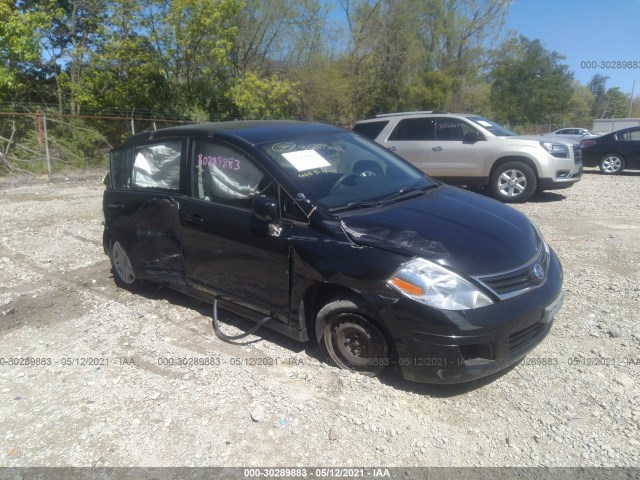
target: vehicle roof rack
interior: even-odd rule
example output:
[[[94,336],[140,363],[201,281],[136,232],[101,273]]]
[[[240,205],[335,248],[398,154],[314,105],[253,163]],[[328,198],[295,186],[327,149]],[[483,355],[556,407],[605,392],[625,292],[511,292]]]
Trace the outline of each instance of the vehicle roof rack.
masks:
[[[432,111],[416,111],[398,112],[379,114],[376,115],[376,118],[384,117],[397,116],[409,115],[416,114],[437,114],[447,113],[449,112],[437,111],[430,110]]]
[[[396,112],[380,114],[376,114],[376,117],[380,117],[397,116],[412,114],[426,114],[435,113],[432,111],[411,111],[409,112]]]

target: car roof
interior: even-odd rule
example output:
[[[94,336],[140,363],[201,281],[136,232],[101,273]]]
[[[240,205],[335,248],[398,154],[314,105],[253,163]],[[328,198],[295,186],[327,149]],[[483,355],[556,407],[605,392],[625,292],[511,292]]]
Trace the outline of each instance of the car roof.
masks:
[[[229,138],[240,139],[251,144],[258,144],[263,142],[321,133],[344,132],[343,128],[320,123],[286,120],[256,120],[254,121],[244,121],[212,122],[172,127],[146,132],[139,133],[131,136],[125,141],[123,145],[131,145],[154,139],[173,137],[193,136],[198,137],[221,138]]]

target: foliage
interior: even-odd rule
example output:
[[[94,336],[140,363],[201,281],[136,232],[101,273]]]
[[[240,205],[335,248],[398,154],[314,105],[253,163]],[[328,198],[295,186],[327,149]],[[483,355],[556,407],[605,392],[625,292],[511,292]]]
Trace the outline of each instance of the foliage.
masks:
[[[623,118],[627,116],[628,112],[628,100],[624,93],[623,93],[618,86],[607,90],[606,95],[607,101],[607,105],[602,117],[600,118]]]
[[[235,84],[230,88],[229,93],[233,103],[237,106],[243,117],[247,118],[270,119],[282,119],[290,116],[297,99],[297,84],[284,80],[279,80],[274,76],[262,79],[250,72],[241,79],[237,80]]]
[[[201,121],[237,118],[299,118],[346,125],[379,112],[431,109],[477,113],[513,124],[546,123],[590,125],[592,117],[627,115],[629,100],[619,89],[606,89],[607,77],[596,75],[586,88],[574,81],[560,54],[547,51],[539,42],[503,31],[512,0],[198,0],[0,0],[0,103],[25,105],[32,112],[50,106],[60,114],[93,114],[182,119]],[[79,124],[52,127],[53,147],[62,164],[76,161],[85,164],[98,160],[89,144],[119,143],[131,130],[100,120],[84,120]],[[33,129],[19,122],[25,147],[34,148]],[[632,114],[638,115],[640,104],[637,100]]]
[[[24,80],[24,74],[31,70],[31,66],[40,59],[41,51],[41,40],[40,33],[47,23],[48,18],[46,14],[38,9],[28,10],[23,10],[11,0],[0,0],[0,51],[0,101],[13,100],[18,100],[20,93],[24,94],[28,84]]]
[[[504,44],[498,53],[500,59],[492,72],[491,103],[498,119],[513,124],[542,123],[551,116],[569,112],[573,90],[573,75],[569,71],[567,66],[560,62],[565,58],[556,52],[549,52],[541,44],[539,40],[531,40],[521,35],[519,38]]]

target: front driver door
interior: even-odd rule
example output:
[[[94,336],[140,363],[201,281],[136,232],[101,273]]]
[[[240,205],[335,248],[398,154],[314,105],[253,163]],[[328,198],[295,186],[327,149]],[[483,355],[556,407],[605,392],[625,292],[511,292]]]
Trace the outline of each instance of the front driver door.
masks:
[[[289,270],[290,226],[283,225],[276,228],[256,218],[251,211],[251,199],[260,192],[271,193],[277,191],[275,183],[268,176],[247,154],[230,145],[210,140],[196,140],[192,145],[189,166],[191,174],[191,196],[180,199],[180,218],[184,261],[187,280],[191,286],[259,311],[274,314],[283,322],[288,322],[289,302]]]

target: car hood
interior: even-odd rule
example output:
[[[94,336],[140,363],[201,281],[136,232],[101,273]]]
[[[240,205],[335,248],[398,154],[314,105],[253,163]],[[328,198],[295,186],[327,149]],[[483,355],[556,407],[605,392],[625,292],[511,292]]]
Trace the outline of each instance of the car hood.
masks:
[[[531,260],[540,250],[542,244],[534,226],[523,214],[512,208],[486,197],[446,186],[443,186],[420,197],[381,208],[355,211],[341,216],[342,227],[353,242],[359,245],[375,247],[403,254],[412,257],[417,256],[436,261],[468,275],[486,275],[516,269]]]

